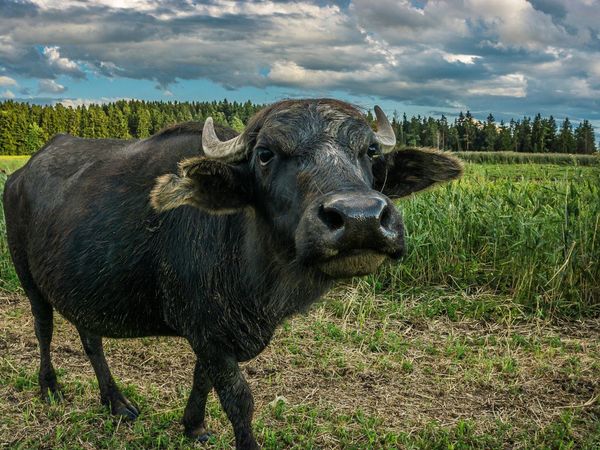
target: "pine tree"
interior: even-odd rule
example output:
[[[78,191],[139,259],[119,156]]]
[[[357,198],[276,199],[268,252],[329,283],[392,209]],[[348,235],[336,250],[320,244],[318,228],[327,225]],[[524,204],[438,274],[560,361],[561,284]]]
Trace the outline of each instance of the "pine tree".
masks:
[[[557,151],[563,153],[568,153],[575,152],[575,139],[572,130],[572,126],[567,116],[563,121],[560,132],[557,138]]]
[[[7,155],[16,154],[17,150],[17,144],[15,131],[16,127],[17,117],[15,111],[9,104],[13,102],[7,102],[8,104],[6,109],[0,111],[0,153]]]
[[[532,146],[531,119],[528,117],[524,117],[519,126],[518,129],[517,139],[518,143],[518,151],[523,152],[532,152]]]
[[[495,146],[495,150],[500,151],[504,151],[509,150],[513,148],[513,140],[510,129],[502,120],[500,123],[499,130]]]
[[[423,119],[421,134],[421,145],[438,149],[440,148],[440,134],[437,121],[430,117]]]
[[[229,126],[226,117],[224,113],[220,111],[216,111],[212,116],[214,123],[219,124],[225,126]]]
[[[152,125],[151,130],[151,134],[154,134],[161,130],[164,126],[164,119],[163,114],[161,110],[157,108],[152,108],[151,111],[151,123]]]
[[[243,122],[236,116],[238,115],[233,115],[230,121],[230,125],[232,129],[233,129],[239,133],[243,132],[243,131],[245,127]]]
[[[511,144],[512,142],[511,149],[513,151],[518,151],[518,142],[519,126],[520,126],[519,122],[518,122],[511,118],[509,125],[509,128],[511,136]]]
[[[446,117],[442,114],[440,119],[439,120],[439,127],[441,138],[440,136],[441,144],[441,149],[445,150],[448,149],[448,133],[449,127],[448,122]]]
[[[59,128],[56,120],[56,116],[54,108],[50,106],[45,106],[42,111],[40,126],[44,131],[44,138],[45,140],[49,139],[59,132]]]
[[[108,109],[108,134],[110,137],[122,139],[128,139],[130,138],[128,122],[119,108],[111,105]]]
[[[486,122],[483,129],[484,151],[494,151],[496,147],[497,134],[497,130],[495,122],[494,116],[490,113],[487,118]]]
[[[137,110],[134,115],[133,125],[134,135],[138,138],[142,139],[150,136],[151,126],[152,126],[151,119],[151,115],[145,107],[141,106]]]
[[[67,131],[68,113],[68,109],[64,107],[60,102],[54,106],[54,121],[56,129],[54,133],[66,133]]]
[[[404,145],[403,133],[402,126],[397,110],[394,110],[391,123],[393,131],[396,136],[397,141],[397,145],[402,146]]]
[[[460,139],[457,127],[455,126],[450,126],[448,132],[448,146],[451,151],[459,151],[460,149]]]
[[[32,154],[38,150],[43,146],[45,141],[44,136],[44,131],[38,124],[34,122],[29,124],[28,130],[25,139],[24,154]]]
[[[420,121],[420,117],[412,117],[408,124],[408,130],[406,134],[407,145],[412,147],[420,145],[421,136],[420,129],[421,128]]]
[[[88,109],[90,114],[89,116],[92,127],[93,138],[109,138],[108,125],[108,119],[105,112],[103,108],[97,105],[91,105]]]
[[[554,118],[551,114],[548,119],[544,121],[545,139],[545,148],[541,151],[550,152],[556,152],[557,142],[557,126]]]
[[[472,115],[468,110],[464,117],[463,128],[464,132],[463,133],[464,148],[466,152],[472,150],[472,146],[475,139],[475,130],[476,130]]]
[[[531,134],[532,152],[544,152],[545,146],[545,128],[542,121],[541,114],[538,113],[535,117],[533,123],[532,122]]]
[[[576,153],[588,154],[592,154],[595,150],[595,138],[593,128],[588,120],[583,120],[585,121],[581,122],[575,131],[575,137],[576,145],[575,143]]]
[[[80,126],[81,120],[81,107],[78,107],[75,109],[70,108],[70,112],[69,117],[67,123],[67,128],[66,132],[74,136],[77,136],[81,134]]]

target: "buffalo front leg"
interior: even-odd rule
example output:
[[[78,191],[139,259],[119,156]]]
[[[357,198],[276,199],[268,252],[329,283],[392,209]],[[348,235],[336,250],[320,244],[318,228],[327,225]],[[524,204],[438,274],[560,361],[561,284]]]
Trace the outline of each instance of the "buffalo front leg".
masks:
[[[200,362],[196,360],[192,389],[184,412],[182,421],[184,426],[186,436],[197,440],[200,442],[204,442],[208,440],[210,435],[205,426],[205,413],[207,397],[212,387],[209,377],[207,372]]]
[[[85,351],[91,363],[98,380],[100,391],[100,395],[102,404],[109,406],[113,415],[121,416],[128,419],[135,420],[139,414],[137,407],[130,402],[119,390],[111,374],[103,351],[102,338],[79,329],[78,329],[83,345]]]
[[[249,387],[240,370],[237,361],[232,358],[223,358],[216,360],[211,360],[207,367],[210,379],[218,395],[221,404],[229,419],[232,424],[236,441],[236,448],[239,450],[249,450],[260,449],[252,433],[252,419],[254,404],[252,394]]]

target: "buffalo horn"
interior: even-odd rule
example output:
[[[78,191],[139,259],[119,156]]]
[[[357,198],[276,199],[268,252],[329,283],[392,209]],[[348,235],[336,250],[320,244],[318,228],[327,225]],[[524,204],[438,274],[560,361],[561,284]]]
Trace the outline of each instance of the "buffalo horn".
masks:
[[[374,109],[376,117],[377,131],[375,134],[377,141],[382,145],[384,154],[385,153],[392,151],[396,143],[396,139],[395,134],[391,125],[385,114],[379,106],[375,106]]]
[[[242,159],[244,155],[245,146],[240,135],[232,139],[225,141],[220,141],[215,132],[212,117],[208,117],[204,124],[202,136],[202,145],[204,153],[208,158],[223,160],[225,163]]]

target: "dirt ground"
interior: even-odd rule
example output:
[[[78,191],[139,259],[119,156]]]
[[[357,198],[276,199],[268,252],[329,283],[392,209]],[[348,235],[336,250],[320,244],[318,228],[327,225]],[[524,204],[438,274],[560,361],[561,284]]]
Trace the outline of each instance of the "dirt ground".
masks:
[[[351,444],[359,449],[419,445],[433,426],[437,437],[446,429],[453,437],[465,425],[471,443],[491,442],[503,448],[525,447],[539,439],[544,443],[549,429],[565,421],[565,412],[570,414],[569,442],[588,444],[600,427],[600,319],[557,324],[533,320],[498,323],[466,319],[452,321],[445,317],[427,319],[388,312],[366,320],[346,310],[342,312],[324,302],[311,310],[310,314],[286,322],[264,354],[242,366],[255,396],[257,437],[265,447],[342,448]],[[114,421],[99,402],[96,382],[74,327],[56,314],[52,356],[66,397],[61,403],[46,405],[39,400],[37,383],[38,349],[28,302],[23,296],[0,294],[0,447],[86,448],[143,447],[152,442],[152,446],[170,448],[194,445],[181,437],[180,418],[190,386],[194,357],[185,340],[174,338],[152,338],[105,341],[106,355],[114,375],[127,394],[141,406],[142,415],[135,426]],[[233,442],[229,425],[212,393],[208,408],[208,424],[218,437],[204,448],[226,448]]]

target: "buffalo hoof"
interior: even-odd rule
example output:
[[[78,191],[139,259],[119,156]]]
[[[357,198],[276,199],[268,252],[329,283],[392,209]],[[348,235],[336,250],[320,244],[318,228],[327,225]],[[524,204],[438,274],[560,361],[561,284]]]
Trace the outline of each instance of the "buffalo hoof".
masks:
[[[42,400],[47,403],[53,403],[60,402],[64,399],[64,395],[58,384],[55,379],[42,383],[40,387],[41,395]]]
[[[196,441],[196,442],[203,443],[208,442],[213,433],[205,429],[204,424],[197,427],[192,429],[186,429],[185,432],[186,436]]]
[[[134,421],[139,415],[139,411],[137,407],[125,397],[123,395],[119,395],[107,402],[102,403],[110,403],[111,414],[124,419]]]
[[[209,441],[212,435],[212,433],[207,431],[207,432],[204,433],[198,436],[197,436],[195,440],[200,443],[205,443]]]

